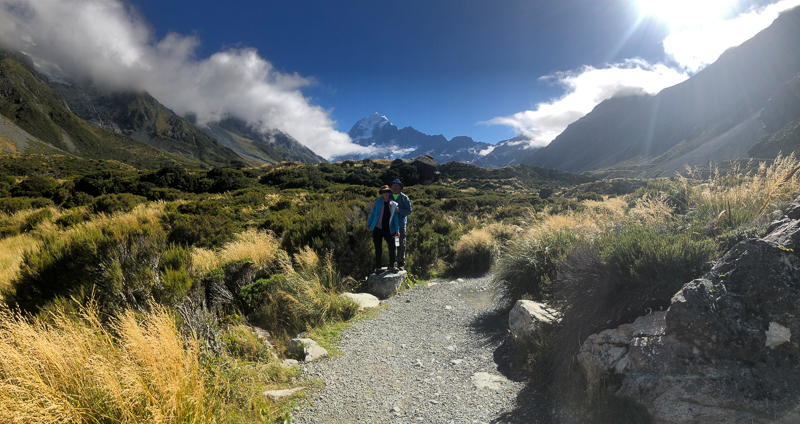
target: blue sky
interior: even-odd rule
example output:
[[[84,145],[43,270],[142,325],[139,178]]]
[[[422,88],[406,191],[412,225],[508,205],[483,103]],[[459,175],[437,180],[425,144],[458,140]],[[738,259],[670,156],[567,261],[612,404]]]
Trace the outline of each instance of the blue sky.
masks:
[[[356,121],[377,111],[399,127],[410,126],[429,134],[442,134],[449,139],[463,134],[491,144],[524,133],[534,145],[544,145],[599,102],[615,94],[640,91],[654,94],[665,87],[681,82],[715,59],[725,49],[740,43],[768,25],[781,10],[800,4],[800,0],[565,0],[557,1],[515,0],[297,1],[119,0],[0,0],[0,41],[33,55],[40,64],[58,66],[67,76],[87,78],[111,89],[145,89],[178,113],[194,113],[203,121],[234,114],[256,126],[280,128],[327,158],[360,150],[345,135]]]

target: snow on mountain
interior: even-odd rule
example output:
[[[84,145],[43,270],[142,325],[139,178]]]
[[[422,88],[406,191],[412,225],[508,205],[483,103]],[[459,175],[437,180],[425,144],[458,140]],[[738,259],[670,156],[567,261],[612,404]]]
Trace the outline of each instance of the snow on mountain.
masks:
[[[349,135],[353,142],[373,149],[373,153],[338,157],[333,160],[356,159],[410,159],[426,154],[431,154],[438,163],[453,161],[471,163],[492,168],[516,164],[530,153],[528,146],[521,137],[502,141],[495,145],[474,140],[466,136],[459,136],[448,140],[442,135],[428,135],[409,127],[399,129],[389,121],[387,117],[377,112],[358,121],[349,131]]]

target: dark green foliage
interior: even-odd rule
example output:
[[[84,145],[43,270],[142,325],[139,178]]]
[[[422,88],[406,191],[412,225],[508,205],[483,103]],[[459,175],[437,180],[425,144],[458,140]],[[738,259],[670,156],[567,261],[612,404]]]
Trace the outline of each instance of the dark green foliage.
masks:
[[[602,201],[603,197],[600,195],[594,192],[588,191],[590,192],[585,192],[577,195],[577,200],[580,201],[592,200],[595,201]]]
[[[49,209],[42,209],[27,216],[24,221],[22,226],[22,230],[27,232],[32,230],[40,223],[52,217],[52,211]]]
[[[244,173],[240,170],[229,168],[215,168],[208,172],[207,177],[212,183],[208,191],[212,193],[219,193],[247,188],[253,184],[253,180],[246,177]]]
[[[94,201],[94,197],[84,192],[77,191],[79,192],[75,192],[70,196],[62,203],[62,207],[68,209],[74,207],[88,205]]]
[[[105,213],[110,214],[116,212],[129,212],[139,204],[146,202],[147,198],[126,193],[120,194],[110,194],[102,195],[94,199],[91,205],[91,209],[93,213]]]
[[[101,229],[93,228],[84,228],[65,237],[58,235],[47,236],[37,252],[28,252],[24,255],[19,277],[13,283],[15,293],[9,303],[17,303],[26,311],[33,311],[51,301],[57,296],[68,297],[73,294],[94,292],[103,311],[117,311],[127,307],[144,308],[161,287],[158,273],[159,261],[166,247],[166,236],[160,225],[140,224],[133,226],[122,224],[111,224]]]
[[[17,197],[42,197],[51,198],[55,195],[59,185],[57,181],[50,177],[34,176],[20,182],[11,189],[12,196]]]
[[[551,283],[557,275],[559,263],[579,239],[576,232],[566,229],[542,230],[538,235],[522,237],[512,242],[508,248],[506,254],[499,259],[494,281],[501,289],[501,297],[512,303],[519,299],[527,298],[540,301],[549,297]]]
[[[14,226],[0,226],[0,239],[2,239],[8,237],[12,237],[20,234],[20,230],[18,227]]]
[[[301,166],[291,167],[287,166],[275,168],[260,178],[259,182],[265,185],[276,186],[282,189],[293,189],[302,188],[312,190],[317,190],[322,189],[331,185],[330,181],[326,179],[326,175],[317,166],[311,165],[299,165]]]
[[[409,224],[407,230],[407,262],[412,273],[427,278],[437,269],[441,261],[451,259],[456,228],[451,222],[444,218],[442,214],[430,208],[422,207],[416,207],[409,218]]]
[[[18,198],[0,198],[0,210],[8,214],[13,214],[21,210],[27,209],[31,207],[31,198],[22,198],[16,197]]]
[[[179,212],[174,212],[168,215],[170,229],[168,238],[170,242],[186,246],[194,246],[210,248],[220,246],[231,239],[236,230],[236,227],[230,217],[225,212],[213,213],[204,213],[202,207],[197,213],[183,214]]]
[[[617,234],[606,234],[598,240],[601,257],[611,275],[617,279],[619,285],[618,290],[622,293],[636,293],[641,291],[639,287],[644,289],[640,299],[632,300],[628,306],[634,313],[640,313],[645,305],[637,304],[653,298],[655,306],[667,306],[671,296],[685,284],[700,274],[703,267],[717,252],[711,240],[695,240],[691,234],[665,234],[648,227],[635,226],[623,230]]]
[[[82,215],[77,213],[73,213],[64,215],[55,220],[55,224],[59,226],[60,228],[64,228],[71,227],[84,222],[84,219]]]
[[[138,175],[134,172],[117,172],[105,171],[84,176],[75,181],[74,191],[87,193],[92,196],[99,196],[107,194],[120,193],[132,193],[136,191],[136,186],[138,182]]]
[[[286,278],[281,274],[271,275],[268,279],[259,279],[243,287],[239,294],[239,299],[245,308],[246,312],[249,313],[256,310],[258,307],[266,302],[269,294],[273,292],[271,286],[275,285],[275,281],[282,278]]]

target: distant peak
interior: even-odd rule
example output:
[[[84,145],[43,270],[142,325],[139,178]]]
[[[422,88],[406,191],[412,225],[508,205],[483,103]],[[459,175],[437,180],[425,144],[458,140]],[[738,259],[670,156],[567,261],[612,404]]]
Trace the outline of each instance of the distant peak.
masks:
[[[388,124],[391,125],[390,121],[385,116],[375,112],[375,113],[362,119],[354,125],[350,132],[350,135],[353,140],[366,139],[372,137],[373,131]]]

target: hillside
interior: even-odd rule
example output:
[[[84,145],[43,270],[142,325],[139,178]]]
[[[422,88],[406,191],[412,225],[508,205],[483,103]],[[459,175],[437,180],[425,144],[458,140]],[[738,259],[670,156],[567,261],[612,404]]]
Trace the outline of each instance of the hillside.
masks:
[[[704,164],[746,157],[749,149],[769,133],[760,117],[769,100],[785,92],[784,85],[800,73],[800,8],[783,13],[772,25],[741,45],[725,52],[719,59],[683,83],[666,89],[654,96],[640,95],[614,97],[602,102],[591,112],[570,126],[549,145],[529,155],[522,163],[576,172],[591,172],[606,176],[625,176],[669,174],[687,165]]]
[[[96,159],[114,159],[140,168],[150,168],[177,164],[183,166],[206,166],[202,161],[193,158],[173,155],[126,136],[93,126],[72,113],[59,94],[49,87],[34,70],[32,65],[24,56],[0,50],[0,112],[3,116],[2,133],[4,150],[14,153],[57,153]]]

